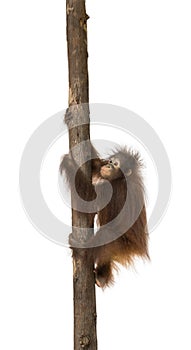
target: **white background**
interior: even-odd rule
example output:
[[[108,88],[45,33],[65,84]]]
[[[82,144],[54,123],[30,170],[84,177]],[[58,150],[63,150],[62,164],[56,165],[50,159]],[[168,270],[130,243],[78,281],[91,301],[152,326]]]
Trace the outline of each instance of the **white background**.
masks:
[[[190,149],[190,128],[188,124],[191,114],[191,51],[190,47],[191,17],[190,1],[182,0],[141,1],[87,0],[87,11],[90,16],[88,23],[89,51],[90,102],[110,103],[126,107],[143,117],[158,133],[169,155],[173,177],[173,190],[169,207],[164,219],[150,237],[151,264],[136,263],[136,271],[121,270],[114,287],[103,292],[97,288],[98,335],[99,349],[164,350],[176,348],[190,350],[191,295],[190,272],[191,261],[190,252]],[[18,185],[19,164],[23,149],[30,135],[44,120],[67,106],[67,59],[65,33],[65,0],[47,1],[43,0],[25,1],[1,1],[0,16],[1,54],[0,94],[1,98],[1,196],[0,291],[0,346],[1,350],[14,349],[40,350],[45,349],[65,349],[69,350],[73,349],[72,280],[72,267],[70,251],[47,240],[38,233],[25,216],[20,199]]]

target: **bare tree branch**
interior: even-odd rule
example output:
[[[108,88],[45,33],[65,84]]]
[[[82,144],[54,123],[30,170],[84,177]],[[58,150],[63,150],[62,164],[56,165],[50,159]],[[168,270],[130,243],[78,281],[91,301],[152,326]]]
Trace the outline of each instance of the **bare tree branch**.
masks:
[[[85,141],[90,140],[89,115],[89,104],[88,68],[87,61],[88,56],[87,49],[87,21],[88,17],[86,13],[85,0],[66,0],[67,32],[68,55],[69,75],[69,110],[65,117],[69,130],[69,142],[70,150],[76,160],[77,158],[80,164],[84,164],[87,160],[91,148],[87,146],[85,148],[81,146],[76,150],[72,149],[77,145],[81,145]],[[73,248],[73,277],[74,299],[74,350],[88,349],[93,350],[97,350],[96,319],[96,305],[95,292],[94,269],[94,262],[90,249]],[[86,241],[89,235],[89,228],[93,228],[93,222],[94,218],[92,214],[83,213],[76,210],[72,210],[73,237],[79,242]],[[91,181],[91,164],[87,162],[83,167],[83,171],[86,177]],[[80,228],[85,228],[84,236],[82,238]],[[87,195],[87,199],[91,200],[91,193]],[[72,194],[72,204],[76,201]]]

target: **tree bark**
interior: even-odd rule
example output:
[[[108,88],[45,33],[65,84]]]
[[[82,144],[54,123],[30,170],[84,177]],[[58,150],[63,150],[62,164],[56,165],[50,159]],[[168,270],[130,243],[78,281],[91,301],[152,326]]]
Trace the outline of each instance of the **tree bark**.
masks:
[[[87,146],[83,147],[83,141],[88,141],[90,138],[89,115],[89,104],[88,66],[87,61],[88,57],[87,46],[87,21],[88,17],[86,13],[85,0],[66,0],[67,34],[68,55],[69,75],[69,107],[70,112],[69,135],[69,146],[74,158],[78,160],[80,164],[84,164],[87,160],[91,148]],[[95,291],[94,262],[91,253],[91,249],[77,248],[73,248],[73,282],[74,304],[74,350],[88,349],[93,350],[97,350],[96,319],[96,306]],[[72,209],[72,222],[73,230],[72,234],[75,239],[81,243],[85,242],[89,235],[90,228],[93,228],[93,214],[83,213]],[[85,175],[91,180],[91,164],[87,162],[83,168]],[[71,196],[72,206],[75,201],[74,195]],[[82,238],[80,228],[85,228]],[[91,194],[87,194],[87,199],[91,201]],[[81,146],[77,149],[72,149],[77,145]]]

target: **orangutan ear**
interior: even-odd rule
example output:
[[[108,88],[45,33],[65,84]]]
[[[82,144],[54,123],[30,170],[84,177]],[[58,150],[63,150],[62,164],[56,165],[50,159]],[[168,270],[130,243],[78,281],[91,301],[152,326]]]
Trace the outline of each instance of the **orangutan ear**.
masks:
[[[129,169],[126,174],[126,176],[130,176],[132,174],[132,170],[130,169]]]

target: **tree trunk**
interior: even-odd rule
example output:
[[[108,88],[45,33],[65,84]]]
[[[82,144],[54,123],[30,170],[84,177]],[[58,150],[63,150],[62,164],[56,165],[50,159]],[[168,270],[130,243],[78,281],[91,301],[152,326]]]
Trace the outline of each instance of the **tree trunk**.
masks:
[[[87,49],[87,21],[88,17],[86,13],[85,0],[66,0],[67,32],[68,55],[69,75],[69,104],[71,117],[69,131],[69,145],[74,157],[82,164],[86,162],[90,147],[87,146],[83,147],[83,141],[87,141],[90,139],[89,114],[88,68],[87,61],[88,56]],[[88,349],[93,350],[97,350],[96,319],[96,304],[95,293],[94,264],[90,249],[78,248],[73,248],[73,279],[74,301],[74,350]],[[89,229],[93,227],[93,215],[72,210],[72,222],[73,230],[72,234],[77,241],[84,242],[88,239]],[[89,161],[83,168],[85,175],[91,180],[91,165]],[[85,228],[85,231],[82,238],[80,228]],[[80,146],[77,150],[73,150],[73,147],[80,144]],[[71,199],[72,204],[76,201],[73,195]],[[87,195],[88,199],[91,200],[91,194]]]

